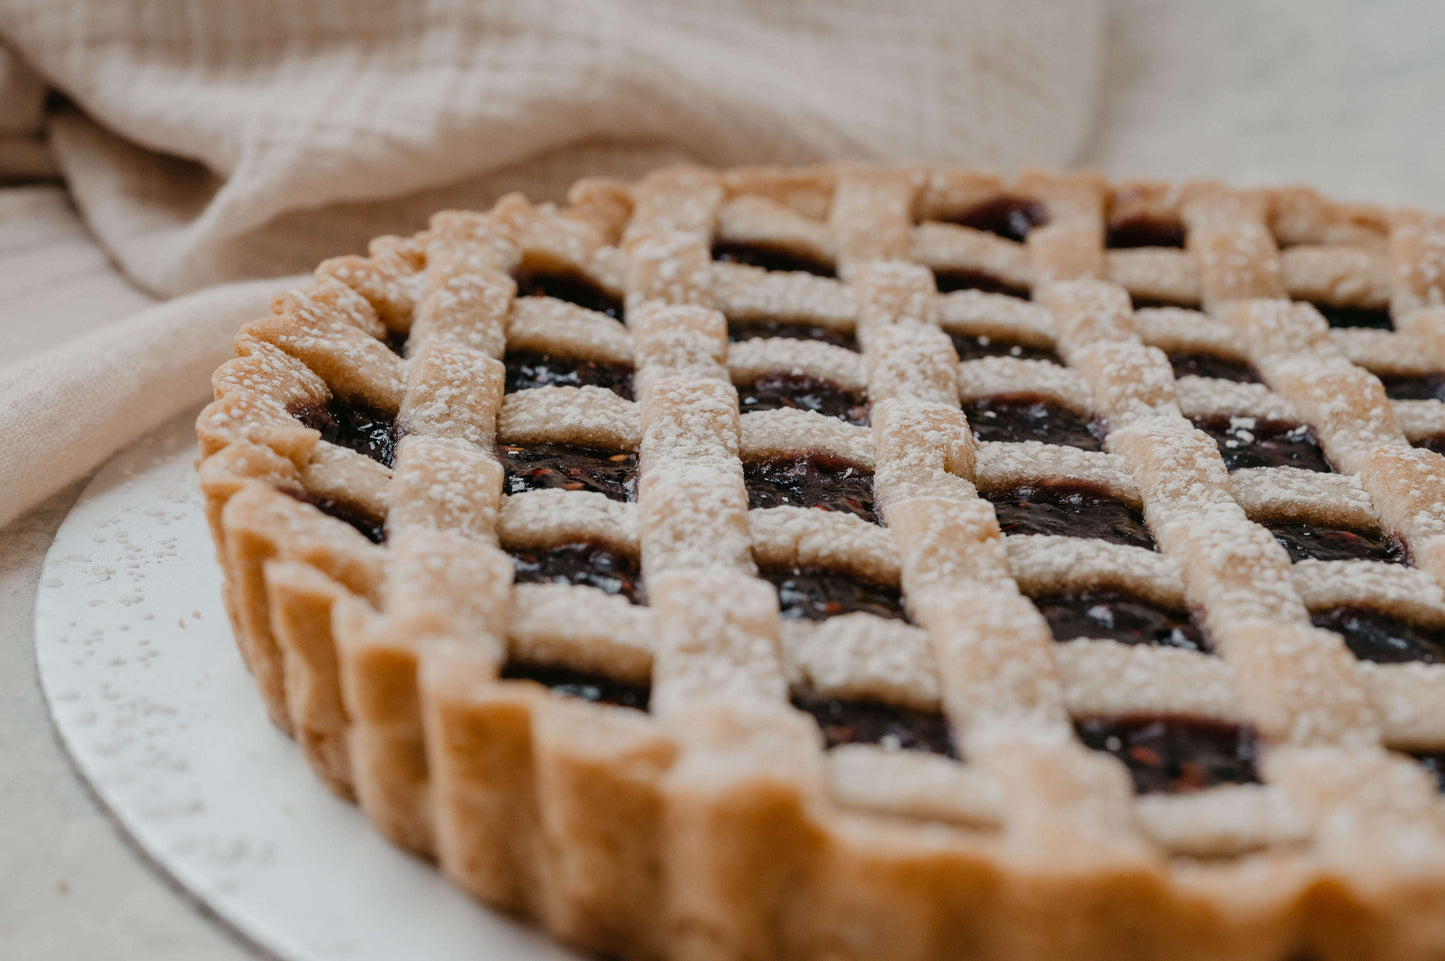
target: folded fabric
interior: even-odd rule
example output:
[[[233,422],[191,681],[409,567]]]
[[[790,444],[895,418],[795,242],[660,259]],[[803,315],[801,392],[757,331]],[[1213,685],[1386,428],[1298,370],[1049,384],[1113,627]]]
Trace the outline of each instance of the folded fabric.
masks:
[[[46,84],[11,51],[0,45],[0,181],[22,181],[53,176],[58,171],[53,157],[43,141],[43,109]]]
[[[695,0],[515,0],[511,2],[346,0],[289,3],[272,0],[0,0],[0,37],[78,108],[56,118],[50,145],[89,224],[129,276],[154,294],[173,295],[221,281],[299,271],[332,252],[355,250],[379,232],[413,232],[438,207],[486,205],[511,188],[545,199],[585,172],[632,176],[660,162],[686,158],[712,165],[873,158],[978,165],[1066,164],[1087,132],[1102,58],[1102,0]]]
[[[8,439],[7,457],[0,459],[0,528],[54,491],[90,472],[111,455],[180,411],[205,399],[211,372],[230,355],[232,336],[241,323],[267,313],[271,296],[288,284],[305,280],[293,277],[220,286],[157,305],[75,341],[36,356],[0,372],[0,435]]]

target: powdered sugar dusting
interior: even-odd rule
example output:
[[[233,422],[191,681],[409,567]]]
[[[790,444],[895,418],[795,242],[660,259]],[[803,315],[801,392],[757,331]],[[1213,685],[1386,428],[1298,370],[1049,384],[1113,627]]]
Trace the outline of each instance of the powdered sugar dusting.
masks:
[[[748,728],[758,717],[790,717],[790,690],[945,712],[965,762],[866,748],[834,753],[832,799],[853,808],[994,829],[1021,845],[1034,808],[1066,813],[1074,841],[1212,856],[1342,835],[1310,802],[1323,791],[1318,774],[1287,773],[1259,790],[1215,789],[1195,806],[1131,801],[1113,761],[1080,753],[1071,718],[1165,712],[1256,727],[1279,755],[1328,747],[1360,771],[1388,745],[1445,744],[1440,673],[1431,666],[1357,664],[1336,635],[1308,626],[1317,604],[1373,603],[1445,624],[1445,460],[1406,444],[1445,420],[1428,402],[1395,402],[1351,359],[1376,361],[1406,342],[1439,357],[1445,325],[1403,308],[1439,303],[1439,231],[1399,227],[1387,257],[1407,257],[1382,287],[1383,246],[1278,250],[1261,198],[1204,187],[1154,197],[1187,226],[1185,250],[1101,251],[1105,188],[1095,178],[1023,178],[1051,221],[1025,243],[931,219],[1001,195],[998,180],[859,168],[803,179],[729,179],[699,168],[664,172],[584,211],[506,199],[489,215],[443,214],[422,236],[379,240],[368,257],[327,262],[314,285],[278,301],[276,316],[249,327],[200,428],[212,448],[262,443],[294,467],[268,464],[267,484],[352,494],[391,516],[392,547],[377,548],[295,500],[278,507],[250,486],[226,507],[232,528],[266,537],[381,605],[368,644],[406,622],[429,637],[493,636],[524,659],[653,684],[653,711],[662,732],[703,707]],[[1220,656],[1095,640],[1056,644],[1026,593],[1111,585],[1201,612]],[[1142,512],[1162,554],[1076,537],[1003,537],[992,507],[977,492],[1053,480],[1094,483]],[[882,527],[845,515],[794,507],[749,512],[741,462],[786,453],[826,453],[873,471]],[[569,490],[503,496],[493,442],[579,444],[640,453],[637,504]],[[777,598],[756,567],[827,565],[901,589],[912,624],[855,612],[816,623],[779,620]],[[554,544],[592,538],[641,559],[650,608],[574,585],[511,585],[503,548]],[[1039,443],[977,443],[959,400],[1041,393],[1104,425],[1106,454]],[[1338,475],[1279,468],[1227,472],[1213,441],[1185,417],[1295,418],[1315,429]],[[1306,515],[1355,526],[1378,524],[1414,548],[1418,569],[1345,561],[1294,564],[1257,520]],[[287,410],[333,396],[398,414],[404,437],[394,476],[318,444]],[[874,420],[867,429],[798,409],[740,415],[734,382],[785,369],[867,392]],[[636,404],[602,388],[542,387],[501,397],[501,359],[510,348],[636,366]],[[516,269],[567,271],[626,301],[625,324],[549,297],[516,297]],[[1297,289],[1376,307],[1388,285],[1400,330],[1381,336],[1330,332],[1316,309],[1281,299]],[[838,266],[842,281],[711,261],[713,241],[771,242]],[[777,337],[728,344],[728,320],[794,322],[857,335],[864,352]],[[1055,348],[1069,366],[999,356],[958,364],[945,330]],[[1211,352],[1254,366],[1265,385],[1173,376],[1162,350]],[[938,295],[930,270],[982,272],[1036,300],[970,291]],[[811,727],[760,724],[755,752],[817,748]],[[1210,314],[1172,308],[1134,311],[1129,292],[1203,302]],[[409,329],[408,360],[395,357],[378,338]]]

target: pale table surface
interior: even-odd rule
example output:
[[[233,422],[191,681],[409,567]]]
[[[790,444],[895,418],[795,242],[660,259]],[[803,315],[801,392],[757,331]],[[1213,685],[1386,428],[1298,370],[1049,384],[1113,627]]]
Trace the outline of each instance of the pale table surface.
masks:
[[[1214,176],[1242,183],[1311,182],[1337,197],[1445,209],[1445,181],[1433,159],[1445,154],[1445,128],[1434,93],[1445,88],[1445,62],[1432,53],[1445,48],[1445,5],[1383,0],[1296,0],[1278,5],[1229,0],[1206,4],[1177,0],[1116,0],[1111,20],[1109,61],[1096,134],[1079,160],[1115,175]],[[80,489],[74,486],[0,533],[0,772],[0,944],[16,959],[146,958],[150,961],[250,961],[255,955],[171,888],[136,855],[92,800],[55,742],[35,676],[31,630],[39,567],[54,532]],[[0,354],[9,361],[65,340],[148,303],[108,267],[57,187],[0,191]],[[65,323],[27,324],[29,316],[53,316],[57,296],[67,307]]]

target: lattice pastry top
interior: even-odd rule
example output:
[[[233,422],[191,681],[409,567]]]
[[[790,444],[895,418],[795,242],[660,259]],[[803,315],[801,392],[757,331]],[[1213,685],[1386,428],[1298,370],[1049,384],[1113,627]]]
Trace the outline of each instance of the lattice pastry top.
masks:
[[[1445,222],[1413,212],[1336,205],[1307,190],[1237,191],[1213,183],[1109,185],[1096,176],[829,167],[803,170],[663,170],[634,185],[583,180],[561,208],[508,197],[487,213],[442,212],[417,236],[375,240],[368,256],[333,259],[241,333],[199,423],[205,492],[238,641],[276,722],[297,737],[317,771],[401,845],[433,856],[458,884],[589,948],[636,958],[1445,958],[1445,954],[1445,338]]]

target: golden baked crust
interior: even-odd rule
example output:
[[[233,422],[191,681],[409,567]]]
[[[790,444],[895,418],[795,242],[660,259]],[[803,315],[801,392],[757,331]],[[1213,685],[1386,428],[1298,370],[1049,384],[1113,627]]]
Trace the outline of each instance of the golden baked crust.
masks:
[[[1380,379],[1445,372],[1445,223],[1413,212],[1335,205],[1304,189],[1236,191],[1212,183],[1112,185],[1092,174],[1027,173],[1011,183],[982,173],[836,166],[803,170],[663,170],[634,185],[583,180],[560,209],[508,196],[487,213],[442,212],[418,236],[375,240],[367,257],[338,257],[241,333],[199,423],[202,482],[237,640],[275,722],[294,736],[319,774],[398,844],[433,858],[460,887],[593,950],[639,959],[1429,959],[1445,957],[1445,806],[1428,771],[1403,751],[1445,750],[1445,664],[1361,661],[1310,612],[1361,604],[1434,626],[1445,624],[1445,457],[1410,443],[1445,435],[1445,402],[1390,399]],[[1136,795],[1123,763],[1080,742],[1076,721],[1177,715],[1257,732],[1261,782]],[[1112,587],[1201,615],[1214,653],[1088,637],[1059,644],[1031,597]],[[1074,536],[1003,535],[992,494],[1060,479],[1085,484],[1140,512],[1159,550]],[[744,464],[817,452],[871,474],[880,526],[848,513],[786,506],[750,509]],[[636,501],[565,488],[506,494],[497,445],[581,444],[638,457]],[[884,743],[825,746],[817,723],[789,701],[800,693],[943,714],[961,760]],[[828,567],[902,591],[907,621],[858,612],[818,621],[780,618],[778,595],[759,568]],[[1101,425],[1104,450],[978,440],[960,404],[1020,394],[1043,398]],[[1336,473],[1270,465],[1228,471],[1214,440],[1190,421],[1213,417],[1305,424]],[[597,542],[640,564],[646,605],[578,583],[515,583],[512,552]],[[1407,546],[1413,565],[1291,558],[1263,524],[1284,521],[1375,529]],[[740,413],[737,386],[780,369],[867,396],[868,425],[803,409]],[[597,386],[504,390],[509,349],[634,368],[634,400]],[[566,667],[649,689],[650,711],[592,703],[500,675],[510,663]],[[329,442],[302,420],[336,402],[396,419],[394,466]],[[566,274],[626,304],[621,321],[550,297],[518,296],[519,277]],[[712,259],[715,246],[761,247],[835,272],[835,279]],[[1173,373],[1169,356],[1202,353],[1248,365],[1261,384]],[[1007,353],[959,362],[952,334],[1054,351],[1063,365]],[[1391,329],[1329,326],[1313,304],[1388,313]],[[729,324],[803,324],[817,339],[729,339]],[[981,212],[1031,219],[1022,242],[979,227]]]

